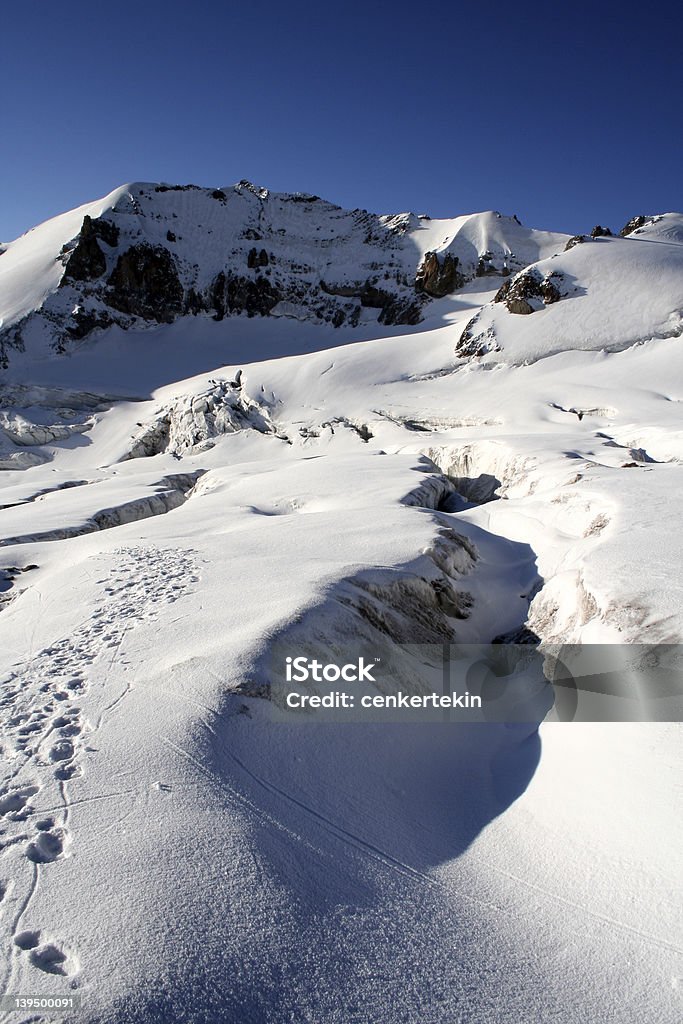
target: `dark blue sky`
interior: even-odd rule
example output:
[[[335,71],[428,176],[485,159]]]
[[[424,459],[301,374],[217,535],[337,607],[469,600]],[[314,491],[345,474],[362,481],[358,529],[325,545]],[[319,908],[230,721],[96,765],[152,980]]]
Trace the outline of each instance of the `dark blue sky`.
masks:
[[[99,196],[130,179],[158,180],[216,186],[247,178],[276,190],[311,191],[345,206],[390,213],[410,209],[442,217],[491,208],[518,215],[526,224],[575,232],[590,229],[597,221],[618,229],[632,214],[683,208],[683,90],[680,52],[683,22],[680,4],[520,3],[405,2],[273,3],[119,1],[109,6],[88,1],[6,0],[2,14],[0,83],[0,238],[9,239],[45,218]]]

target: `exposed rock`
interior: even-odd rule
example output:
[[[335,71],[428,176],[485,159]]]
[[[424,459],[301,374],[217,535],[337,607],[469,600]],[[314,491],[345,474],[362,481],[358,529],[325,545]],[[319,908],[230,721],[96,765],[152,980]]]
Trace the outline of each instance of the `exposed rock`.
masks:
[[[253,279],[220,271],[209,288],[209,304],[215,311],[215,319],[222,320],[226,315],[246,312],[248,316],[261,315],[266,317],[283,297],[272,283],[266,278],[262,276]]]
[[[64,286],[76,281],[82,282],[95,280],[104,274],[107,268],[106,256],[98,244],[98,237],[112,247],[117,244],[119,235],[118,228],[106,221],[94,221],[87,214],[84,219],[77,244],[70,254],[66,263],[64,274],[60,283]]]
[[[78,305],[71,315],[70,322],[67,323],[66,330],[69,336],[75,340],[79,340],[85,337],[93,331],[97,329],[104,329],[114,323],[112,316],[105,310],[86,310]]]
[[[201,191],[201,186],[191,184],[181,185],[171,185],[161,184],[154,187],[156,188],[153,190],[157,193],[172,192],[195,191]]]
[[[630,219],[620,231],[620,236],[625,237],[642,227],[645,223],[647,218],[643,215],[637,215]]]
[[[113,248],[118,245],[120,235],[119,228],[110,221],[101,218],[90,222],[95,235],[109,246]]]
[[[184,314],[196,315],[206,310],[206,304],[202,296],[191,286],[185,295],[184,308]]]
[[[362,307],[380,309],[378,322],[388,325],[415,325],[421,321],[421,303],[410,297],[403,297],[380,288],[369,280],[362,284],[359,283],[332,285],[320,280],[320,288],[325,294],[347,298],[359,298]],[[340,318],[335,312],[332,321],[336,327],[344,322],[345,317]],[[348,321],[353,327],[353,313]],[[355,319],[356,323],[358,318],[356,313]]]
[[[455,347],[456,354],[465,358],[473,358],[482,356],[496,346],[490,327],[486,333],[477,330],[479,323],[479,315],[475,314],[467,323]]]
[[[311,203],[320,201],[320,197],[316,195],[305,193],[295,193],[285,197],[287,201],[295,203]]]
[[[112,307],[126,313],[162,323],[170,323],[182,312],[183,290],[172,255],[164,247],[143,242],[131,247],[119,256],[115,267],[108,280],[109,289],[106,299]]]
[[[383,307],[378,319],[379,322],[388,326],[397,325],[417,325],[422,319],[420,302],[412,301],[395,296],[389,298]]]
[[[460,287],[465,283],[465,278],[458,270],[458,258],[447,253],[441,263],[437,254],[433,252],[427,252],[416,273],[415,282],[415,287],[418,292],[424,292],[430,296],[438,298],[446,296]]]
[[[320,284],[321,290],[327,294],[342,297],[360,297],[362,291],[364,286],[359,283],[343,285],[329,284],[321,279]]]
[[[568,251],[577,245],[585,243],[586,239],[585,235],[575,235],[570,238],[566,244],[564,252]]]
[[[561,278],[559,274],[555,272],[542,279],[538,272],[532,269],[521,273],[514,278],[507,280],[501,287],[494,298],[493,302],[504,302],[510,312],[519,315],[528,315],[536,311],[544,305],[551,304],[560,300],[561,294],[557,283]]]
[[[56,353],[69,352],[75,342],[113,325],[138,331],[148,325],[171,323],[181,316],[212,315],[219,320],[231,315],[282,316],[310,322],[352,327],[375,317],[386,326],[418,324],[431,299],[446,296],[475,276],[512,272],[502,261],[509,259],[513,273],[524,264],[514,254],[487,250],[458,259],[449,251],[427,252],[416,272],[415,251],[403,238],[420,223],[412,213],[381,217],[363,210],[347,211],[307,194],[279,197],[268,206],[269,192],[244,180],[232,190],[204,189],[194,185],[149,184],[121,194],[105,219],[85,216],[78,236],[66,242],[57,258],[64,267],[60,290],[27,316],[0,328],[0,367],[6,364],[22,346],[47,345]],[[355,266],[355,279],[347,277],[349,265]],[[360,252],[360,240],[373,250]],[[542,301],[554,301],[550,288]],[[329,275],[332,284],[320,279],[321,274]],[[283,218],[282,203],[290,205]]]
[[[268,189],[264,187],[258,186],[246,179],[241,179],[235,189],[236,192],[246,191],[252,194],[258,198],[264,200],[268,199],[270,193]]]
[[[13,326],[8,330],[0,334],[0,369],[6,370],[9,365],[9,356],[11,351],[20,352],[25,352],[25,347],[21,331],[21,324]]]
[[[612,237],[612,232],[608,227],[604,227],[600,225],[595,225],[591,232],[591,238],[604,237]]]
[[[496,267],[491,263],[492,257],[490,253],[485,253],[480,255],[475,273],[477,277],[482,277],[491,274],[497,273]],[[509,275],[509,270],[507,272]]]
[[[262,248],[259,253],[256,248],[253,248],[248,252],[247,265],[249,269],[254,269],[259,267],[268,266],[269,262],[269,257],[267,251]]]
[[[506,303],[508,310],[512,313],[518,315],[529,315],[536,311],[535,309],[526,299],[510,296]]]
[[[561,279],[561,274],[554,272],[543,279],[541,283],[541,292],[543,300],[547,306],[560,300],[562,296],[558,284]]]
[[[321,423],[321,428],[329,428],[333,436],[335,432],[334,429],[335,425],[339,425],[351,430],[359,436],[364,443],[368,443],[374,436],[367,424],[354,422],[345,417],[335,417],[334,419]],[[318,433],[313,436],[319,436]]]
[[[367,281],[358,295],[362,306],[369,308],[383,309],[388,302],[392,300],[394,296]]]

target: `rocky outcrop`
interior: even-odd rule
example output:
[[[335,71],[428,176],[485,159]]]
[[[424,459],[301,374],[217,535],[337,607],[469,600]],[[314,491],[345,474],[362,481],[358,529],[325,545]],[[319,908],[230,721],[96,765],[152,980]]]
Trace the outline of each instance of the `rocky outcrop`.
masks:
[[[595,225],[591,232],[591,238],[606,237],[612,237],[612,232],[608,227],[604,227],[598,224],[599,225]]]
[[[259,253],[256,248],[252,248],[248,253],[247,264],[248,268],[251,269],[268,266],[269,262],[269,257],[267,251],[262,248]]]
[[[385,303],[378,318],[379,322],[388,326],[397,325],[416,325],[422,320],[422,308],[419,302],[391,295]]]
[[[360,298],[364,285],[358,283],[344,284],[330,284],[321,279],[320,284],[320,288],[325,294],[340,297],[350,298],[355,297]]]
[[[575,235],[570,238],[566,244],[564,251],[569,251],[577,245],[582,244],[586,242],[586,236],[582,235]]]
[[[10,330],[0,333],[0,370],[4,370],[8,368],[9,364],[10,354],[13,353],[25,352],[25,347],[21,332],[21,324],[10,327]]]
[[[479,278],[492,274],[500,273],[493,262],[493,254],[489,252],[485,252],[480,255],[478,261],[475,276]],[[505,265],[500,272],[507,276],[509,275],[509,269]]]
[[[465,358],[476,358],[498,349],[493,330],[490,326],[484,333],[480,328],[480,317],[477,313],[467,323],[455,347],[456,355]]]
[[[528,315],[548,305],[559,301],[562,296],[558,286],[562,276],[554,272],[543,278],[538,271],[532,269],[523,272],[515,277],[506,281],[501,287],[494,298],[493,302],[503,302],[511,313],[519,315]]]
[[[110,326],[115,322],[112,316],[105,310],[87,310],[77,305],[65,327],[70,338],[77,340],[84,338],[95,330],[102,330]]]
[[[113,224],[105,220],[93,220],[86,214],[76,246],[70,251],[66,250],[61,254],[67,257],[64,274],[60,283],[64,286],[77,282],[86,282],[98,279],[106,272],[107,266],[106,256],[98,242],[98,238],[111,247],[118,245],[119,229]]]
[[[436,252],[427,252],[416,273],[415,282],[415,287],[418,292],[423,292],[434,298],[441,298],[451,293],[464,284],[466,279],[458,270],[458,258],[447,253],[441,262]]]
[[[631,234],[645,224],[647,218],[643,215],[637,215],[630,219],[620,231],[620,236],[625,237]]]
[[[153,320],[162,323],[171,323],[183,310],[183,289],[173,257],[164,247],[143,242],[132,246],[120,255],[108,282],[107,300],[109,305],[122,312],[148,320]]]
[[[215,320],[221,320],[227,315],[239,314],[245,312],[250,317],[256,315],[267,316],[283,297],[269,279],[264,276],[259,276],[254,279],[221,271],[211,284],[208,295],[210,308],[215,310]]]
[[[355,283],[344,285],[328,284],[321,279],[320,288],[326,295],[348,298],[357,298],[360,302],[361,307],[379,309],[378,322],[387,325],[414,325],[420,322],[422,304],[411,296],[407,297],[390,292],[367,280],[363,283]],[[346,319],[345,310],[338,310],[342,315],[338,322],[332,321],[335,326],[340,326]]]
[[[57,261],[50,293],[31,311],[18,310],[0,326],[0,370],[18,351],[43,350],[66,354],[79,341],[114,326],[126,330],[139,330],[187,316],[210,316],[219,321],[234,315],[283,317],[304,322],[350,328],[375,321],[388,327],[419,324],[431,301],[451,294],[476,276],[509,275],[521,270],[525,262],[502,242],[442,241],[443,249],[422,254],[422,241],[412,237],[421,221],[412,214],[379,216],[364,210],[348,211],[309,194],[275,195],[244,180],[230,189],[205,189],[196,185],[136,184],[121,190],[103,215],[84,216],[78,235],[53,252]]]

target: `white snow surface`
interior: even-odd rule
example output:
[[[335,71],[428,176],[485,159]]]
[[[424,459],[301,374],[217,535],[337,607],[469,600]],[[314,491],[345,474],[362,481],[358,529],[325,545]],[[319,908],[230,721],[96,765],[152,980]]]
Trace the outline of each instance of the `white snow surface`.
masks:
[[[657,237],[654,227],[646,234],[621,238],[600,237],[575,246],[568,251],[538,262],[535,267],[542,276],[558,275],[562,299],[527,317],[522,331],[518,315],[510,313],[503,303],[490,303],[478,316],[472,334],[484,340],[492,351],[488,358],[517,363],[530,362],[566,350],[620,350],[656,337],[680,337],[683,324],[683,217],[678,217],[673,224],[671,215],[667,223],[671,226]]]
[[[539,729],[495,724],[319,724],[273,720],[260,687],[274,645],[315,641],[332,654],[356,637],[386,642],[380,628],[357,614],[358,579],[379,593],[378,610],[410,631],[446,628],[461,643],[482,643],[525,626],[547,643],[680,643],[683,635],[683,216],[664,214],[627,238],[598,238],[563,252],[566,237],[524,229],[495,213],[432,222],[404,214],[396,235],[400,268],[413,270],[424,252],[452,250],[463,263],[492,251],[501,268],[511,252],[543,273],[558,270],[570,291],[558,302],[523,317],[492,301],[502,278],[480,278],[433,302],[418,326],[337,328],[293,318],[181,318],[143,331],[114,326],[56,357],[47,346],[29,347],[0,378],[0,586],[3,571],[25,569],[0,593],[0,696],[4,780],[0,786],[0,938],[5,992],[81,994],[84,1008],[63,1020],[121,1024],[676,1024],[681,1018],[681,725],[670,723],[562,723],[552,710]],[[245,203],[288,225],[283,249],[311,233],[311,209],[321,203],[329,227],[328,247],[314,239],[294,255],[324,274],[322,249],[334,251],[337,281],[357,276],[356,243],[343,247],[344,211],[318,200],[313,204],[237,186],[223,203],[204,190],[153,193],[160,219],[146,215],[144,231],[166,235],[169,216],[182,222],[207,280],[229,232],[243,230]],[[41,225],[0,255],[0,301],[5,325],[29,315],[55,293],[63,268],[54,251],[75,237],[85,215],[133,211],[135,195],[155,186],[125,186],[99,202]],[[467,618],[411,617],[436,580],[472,603]],[[477,359],[456,356],[460,335],[474,316],[490,345]]]

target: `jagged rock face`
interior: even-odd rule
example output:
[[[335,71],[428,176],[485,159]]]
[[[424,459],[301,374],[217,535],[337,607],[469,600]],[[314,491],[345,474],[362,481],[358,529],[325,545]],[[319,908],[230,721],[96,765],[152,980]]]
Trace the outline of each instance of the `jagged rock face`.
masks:
[[[476,274],[477,277],[484,277],[491,274],[501,273],[504,276],[509,276],[510,272],[509,268],[505,264],[499,272],[492,261],[494,256],[490,253],[485,251],[480,257],[477,265]]]
[[[588,241],[603,237],[613,237],[611,231],[608,227],[604,227],[600,225],[593,226],[590,236],[582,235],[576,235],[569,239],[564,249],[565,252],[570,250],[577,245],[582,244]]]
[[[413,297],[398,296],[371,283],[369,279],[364,282],[347,285],[334,285],[321,281],[320,286],[325,294],[348,298],[358,298],[361,307],[380,310],[378,322],[388,325],[397,325],[401,324],[414,325],[420,322],[422,306],[420,300]],[[331,322],[338,327],[348,319],[349,323],[354,324],[353,307],[348,310],[339,310],[336,319]],[[359,320],[356,314],[355,323]]]
[[[269,262],[269,257],[267,252],[264,248],[257,252],[256,248],[252,248],[249,252],[247,262],[248,269],[254,269],[258,267],[268,266]]]
[[[283,297],[266,277],[260,276],[254,279],[219,272],[209,291],[210,306],[215,312],[215,319],[220,320],[227,315],[238,314],[244,312],[251,317],[255,315],[267,316]]]
[[[416,273],[415,284],[417,292],[424,292],[431,297],[438,298],[444,297],[454,291],[465,283],[465,277],[458,272],[458,258],[446,253],[442,263],[435,252],[428,252]]]
[[[493,298],[493,304],[503,304],[510,313],[516,315],[530,315],[559,301],[570,292],[564,275],[556,271],[544,274],[535,265],[506,280]],[[469,320],[456,344],[455,351],[457,355],[466,358],[475,358],[500,349],[493,326],[482,327],[480,311]]]
[[[625,237],[642,227],[646,222],[647,218],[643,215],[637,215],[630,219],[620,231],[620,236]]]
[[[102,330],[116,322],[107,310],[87,311],[78,306],[73,312],[69,323],[66,329],[69,337],[78,341],[98,329]],[[57,351],[65,351],[65,346],[59,343],[55,346]]]
[[[389,297],[383,306],[379,318],[379,322],[389,326],[394,325],[415,325],[419,323],[421,319],[421,306],[419,302],[393,297]]]
[[[532,269],[520,274],[504,283],[495,296],[494,302],[504,302],[507,308],[511,313],[519,315],[528,315],[547,305],[559,301],[562,296],[558,285],[561,279],[559,274],[553,273],[544,278],[536,271]]]
[[[107,295],[108,303],[116,309],[146,320],[154,320],[161,323],[170,323],[181,313],[183,304],[183,290],[172,255],[163,246],[152,246],[146,242],[131,247],[119,256],[115,267],[108,280],[109,289]]]
[[[0,369],[6,366],[15,352],[43,350],[66,352],[73,343],[112,326],[135,330],[188,317],[272,316],[353,328],[363,324],[416,325],[427,314],[431,300],[449,295],[478,275],[514,273],[538,259],[541,251],[564,237],[521,229],[518,221],[493,212],[427,225],[427,219],[408,214],[378,216],[363,210],[348,211],[312,195],[274,194],[243,181],[229,189],[141,183],[123,187],[89,209],[76,235],[66,240],[46,271],[44,261],[36,269],[50,281],[32,304],[16,289],[0,330]],[[65,214],[71,231],[78,220]],[[48,250],[53,236],[46,235]]]
[[[115,225],[104,219],[94,220],[86,214],[76,246],[69,253],[68,249],[63,254],[66,258],[65,272],[61,282],[62,286],[70,283],[92,281],[100,277],[106,272],[107,262],[105,254],[98,243],[98,239],[102,240],[107,246],[114,247],[118,244],[119,230]]]

